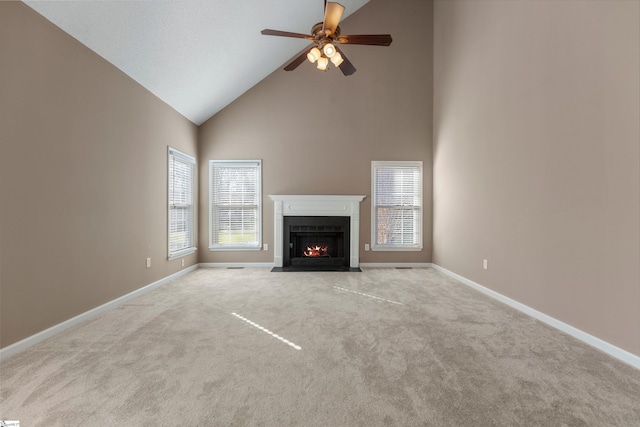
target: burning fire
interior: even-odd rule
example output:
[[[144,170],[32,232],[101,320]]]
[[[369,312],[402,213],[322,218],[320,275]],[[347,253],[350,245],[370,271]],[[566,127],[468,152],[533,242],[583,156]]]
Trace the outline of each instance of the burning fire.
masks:
[[[303,255],[307,257],[317,257],[326,256],[328,251],[328,246],[316,245],[311,245],[313,246],[308,246],[306,251],[303,252]]]

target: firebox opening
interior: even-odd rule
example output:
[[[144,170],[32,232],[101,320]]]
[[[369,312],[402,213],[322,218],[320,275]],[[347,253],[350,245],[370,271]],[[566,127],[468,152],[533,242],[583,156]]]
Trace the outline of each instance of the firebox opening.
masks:
[[[337,216],[323,217],[297,216],[285,216],[283,222],[283,241],[285,249],[283,255],[283,271],[350,271],[349,265],[350,255],[350,218]]]

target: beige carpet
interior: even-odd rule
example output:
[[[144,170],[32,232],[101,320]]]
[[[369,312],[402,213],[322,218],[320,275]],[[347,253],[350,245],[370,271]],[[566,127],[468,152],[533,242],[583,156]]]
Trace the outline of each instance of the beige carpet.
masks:
[[[21,426],[373,426],[583,426],[640,426],[640,372],[578,341],[478,293],[431,269],[368,269],[362,273],[277,273],[259,269],[200,269],[2,362],[0,374],[0,419],[21,420]]]

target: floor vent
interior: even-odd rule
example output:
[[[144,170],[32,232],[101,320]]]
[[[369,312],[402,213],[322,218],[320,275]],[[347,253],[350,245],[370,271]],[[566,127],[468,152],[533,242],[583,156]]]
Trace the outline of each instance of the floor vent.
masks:
[[[395,269],[411,269],[414,267],[395,267]]]
[[[227,267],[227,269],[244,269],[244,267]]]

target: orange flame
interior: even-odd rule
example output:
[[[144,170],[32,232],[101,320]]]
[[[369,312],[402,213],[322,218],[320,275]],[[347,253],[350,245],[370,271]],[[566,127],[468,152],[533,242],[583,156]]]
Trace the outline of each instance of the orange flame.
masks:
[[[313,246],[308,246],[306,251],[303,252],[303,255],[307,257],[317,257],[326,256],[328,251],[328,246],[316,245],[311,245]]]

